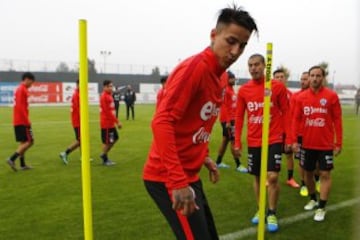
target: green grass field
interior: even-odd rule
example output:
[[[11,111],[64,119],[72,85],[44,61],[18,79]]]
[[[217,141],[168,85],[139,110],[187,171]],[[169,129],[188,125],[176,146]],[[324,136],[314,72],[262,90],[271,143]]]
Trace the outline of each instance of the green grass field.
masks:
[[[16,148],[11,120],[12,109],[8,107],[0,107],[0,158],[2,162],[0,166],[0,239],[39,239],[43,240],[84,239],[83,223],[81,180],[81,164],[79,150],[70,155],[70,162],[68,166],[63,165],[58,156],[75,138],[69,120],[69,107],[32,107],[30,112],[35,140],[35,144],[26,155],[26,161],[35,168],[29,171],[13,172],[5,162],[8,156],[12,154]],[[123,123],[123,128],[120,132],[120,139],[108,156],[118,164],[113,167],[103,167],[99,159],[101,148],[98,107],[90,107],[90,138],[91,155],[94,160],[91,164],[91,172],[93,215],[93,229],[94,239],[105,240],[119,239],[150,240],[166,240],[174,238],[167,224],[144,189],[141,177],[143,165],[146,158],[151,140],[150,122],[154,111],[154,105],[136,105],[136,121],[124,121],[124,106],[121,106],[120,119]],[[207,170],[201,173],[206,193],[214,215],[219,234],[224,235],[252,227],[250,220],[256,209],[252,185],[253,178],[249,175],[237,173],[232,169],[221,170],[221,181],[214,186],[207,180]],[[319,223],[312,221],[312,216],[292,223],[280,225],[280,232],[273,234],[266,233],[266,239],[277,240],[324,239],[328,240],[359,239],[359,235],[355,235],[355,228],[360,219],[358,215],[359,209],[359,200],[356,204],[329,211],[324,222]],[[333,186],[328,207],[359,197],[359,179],[360,169],[359,165],[360,117],[354,116],[352,108],[348,107],[344,109],[344,148],[342,154],[336,160],[333,175]],[[279,219],[290,218],[304,212],[303,207],[309,199],[300,196],[297,190],[285,186],[286,168],[284,162],[281,174],[281,191],[278,212]],[[211,156],[215,158],[221,135],[219,123],[216,123],[210,144]],[[226,163],[235,166],[228,150],[224,159]],[[253,234],[239,239],[256,239],[257,235]]]

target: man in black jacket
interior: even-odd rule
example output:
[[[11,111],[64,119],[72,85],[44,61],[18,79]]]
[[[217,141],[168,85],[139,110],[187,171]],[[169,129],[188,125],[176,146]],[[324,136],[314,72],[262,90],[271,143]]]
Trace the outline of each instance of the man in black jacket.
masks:
[[[131,110],[132,118],[133,121],[134,119],[134,104],[136,100],[136,95],[134,91],[132,89],[131,85],[128,85],[126,90],[124,99],[126,106],[126,119],[129,120],[129,110]]]

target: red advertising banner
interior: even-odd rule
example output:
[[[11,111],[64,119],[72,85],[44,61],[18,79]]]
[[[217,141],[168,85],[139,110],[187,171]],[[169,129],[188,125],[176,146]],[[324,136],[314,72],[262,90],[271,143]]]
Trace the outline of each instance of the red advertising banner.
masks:
[[[46,82],[34,82],[34,83],[29,90],[29,102],[32,103],[57,103],[62,102],[62,83],[60,82],[50,82],[52,83]]]

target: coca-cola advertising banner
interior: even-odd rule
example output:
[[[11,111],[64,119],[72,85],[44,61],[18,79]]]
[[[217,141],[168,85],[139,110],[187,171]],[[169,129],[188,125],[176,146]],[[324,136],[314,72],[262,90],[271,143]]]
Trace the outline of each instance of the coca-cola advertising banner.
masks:
[[[57,103],[62,102],[62,83],[58,83],[54,82],[50,83],[46,82],[34,82],[32,86],[29,89],[29,103]]]
[[[32,86],[28,89],[29,93],[29,103],[39,103],[43,104],[52,103],[67,103],[71,102],[71,98],[74,91],[76,87],[76,83],[50,82],[34,82]],[[14,92],[20,83],[8,82],[0,82],[0,104],[12,104],[14,95]],[[88,96],[89,102],[98,103],[99,99],[98,88],[98,83],[88,83]]]

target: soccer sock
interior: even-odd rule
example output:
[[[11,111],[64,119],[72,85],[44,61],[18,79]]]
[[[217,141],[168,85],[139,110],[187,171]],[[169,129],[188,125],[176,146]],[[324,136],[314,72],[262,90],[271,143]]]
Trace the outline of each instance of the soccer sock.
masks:
[[[305,186],[305,184],[304,180],[301,180],[301,185],[304,186]]]
[[[100,157],[102,158],[104,162],[108,161],[108,157],[107,154],[103,153]]]
[[[13,163],[20,154],[16,152],[14,154],[10,156],[9,160],[13,161]]]
[[[238,168],[241,164],[240,160],[238,159],[240,158],[235,157],[237,158],[234,158],[236,164],[236,168]]]
[[[324,200],[320,199],[319,204],[319,208],[323,208],[321,209],[325,208],[327,201],[328,200]]]
[[[268,209],[267,212],[267,216],[272,215],[276,215],[276,209],[271,210],[273,209]]]
[[[25,161],[25,159],[23,155],[21,156],[20,156],[19,160],[20,158],[20,165],[21,167],[25,167],[26,166]]]
[[[72,150],[69,148],[67,148],[65,152],[66,155],[70,154]]]
[[[316,193],[312,193],[311,195],[310,193],[310,200],[318,201],[317,200]]]
[[[320,176],[318,175],[314,175],[315,181],[319,181]]]
[[[218,155],[216,162],[216,164],[220,164],[222,161],[223,156]]]
[[[288,179],[289,181],[292,177],[293,179],[293,170],[288,170]]]

